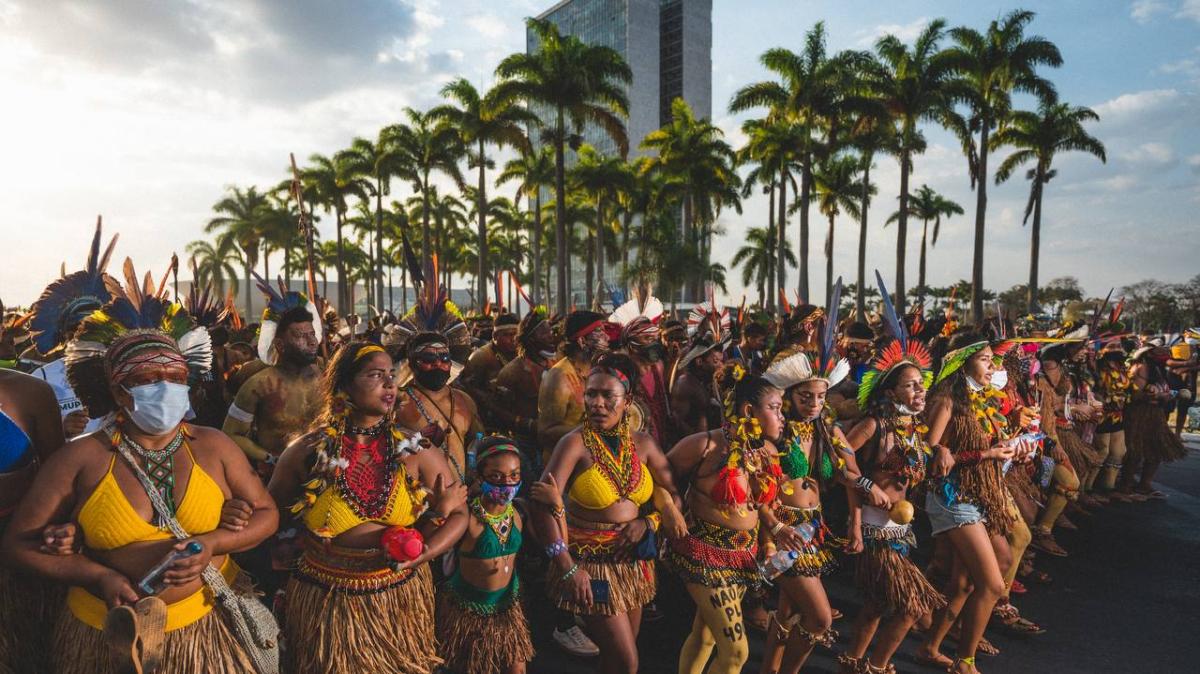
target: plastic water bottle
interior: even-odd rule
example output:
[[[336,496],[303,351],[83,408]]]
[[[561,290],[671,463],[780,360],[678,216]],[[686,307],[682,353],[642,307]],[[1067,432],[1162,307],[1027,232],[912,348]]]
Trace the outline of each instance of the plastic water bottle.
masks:
[[[772,580],[780,575],[792,567],[798,558],[798,552],[790,550],[781,550],[772,555],[759,565],[759,569],[763,578],[768,581]]]
[[[203,546],[200,542],[192,540],[181,550],[173,550],[157,565],[150,570],[138,583],[138,587],[145,595],[155,595],[163,591],[166,587],[166,583],[163,577],[168,569],[176,560],[196,555],[203,551]]]

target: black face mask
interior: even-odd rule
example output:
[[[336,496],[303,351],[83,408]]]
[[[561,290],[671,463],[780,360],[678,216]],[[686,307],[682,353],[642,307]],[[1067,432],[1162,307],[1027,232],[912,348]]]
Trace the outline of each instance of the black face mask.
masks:
[[[424,370],[414,367],[414,378],[421,387],[427,390],[434,391],[440,390],[446,386],[451,374],[448,370],[436,369]]]
[[[665,358],[665,347],[660,343],[653,343],[637,349],[639,353],[646,361],[653,363],[661,361]]]

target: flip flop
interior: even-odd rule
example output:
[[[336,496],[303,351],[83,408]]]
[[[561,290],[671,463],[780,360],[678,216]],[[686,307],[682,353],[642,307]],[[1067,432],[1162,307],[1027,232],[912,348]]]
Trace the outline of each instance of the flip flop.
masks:
[[[913,657],[913,661],[918,665],[935,669],[942,671],[947,671],[947,668],[953,666],[953,658],[939,654],[942,659],[934,658],[917,653]]]
[[[1143,495],[1148,500],[1167,500],[1166,494],[1158,490],[1153,490],[1143,491],[1139,490],[1139,494]]]
[[[131,606],[119,606],[110,610],[106,615],[102,632],[103,641],[108,645],[115,669],[118,674],[144,674],[139,645],[137,615]]]
[[[160,664],[162,649],[165,639],[165,629],[167,617],[167,608],[165,603],[155,595],[140,599],[134,606],[137,619],[137,628],[142,647],[142,665],[144,674],[153,674],[157,671]]]

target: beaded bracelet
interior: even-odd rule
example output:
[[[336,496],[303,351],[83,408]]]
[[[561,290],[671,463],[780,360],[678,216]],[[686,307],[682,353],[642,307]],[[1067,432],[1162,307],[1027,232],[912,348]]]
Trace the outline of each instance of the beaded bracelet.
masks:
[[[426,519],[436,528],[439,528],[445,525],[447,518],[433,513],[432,509],[429,514],[426,515]]]
[[[873,481],[865,476],[860,476],[856,481],[856,486],[865,493],[870,493],[871,489],[874,485]]]
[[[784,522],[778,521],[771,529],[771,536],[779,535],[777,534],[786,526]]]
[[[657,532],[661,525],[661,515],[657,512],[652,512],[642,517],[644,518],[652,531]]]
[[[553,542],[545,547],[545,553],[548,558],[553,559],[568,549],[566,542],[560,539]]]
[[[568,580],[578,571],[580,567],[577,561],[562,577],[560,582],[564,582]]]

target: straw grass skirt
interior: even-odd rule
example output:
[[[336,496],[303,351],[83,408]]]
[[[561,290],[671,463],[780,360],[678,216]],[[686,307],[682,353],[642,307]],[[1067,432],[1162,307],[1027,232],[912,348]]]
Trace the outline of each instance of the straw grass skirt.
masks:
[[[1132,459],[1143,460],[1149,463],[1159,463],[1176,461],[1186,456],[1188,450],[1168,426],[1166,413],[1161,406],[1145,402],[1132,402],[1124,410],[1125,438],[1127,449],[1126,463]]]
[[[855,583],[862,594],[865,607],[887,617],[896,616],[919,617],[946,606],[945,599],[929,582],[908,556],[908,548],[916,543],[909,525],[904,527],[906,531],[901,535],[875,527],[863,525],[864,550],[858,555]]]
[[[50,671],[50,660],[52,630],[62,609],[64,589],[59,585],[0,566],[0,674],[40,674]]]
[[[481,605],[457,593],[448,583],[442,587],[438,602],[437,637],[449,672],[468,674],[504,674],[515,664],[531,661],[535,653],[529,627],[516,586],[499,604],[491,606]]]
[[[160,672],[172,674],[254,674],[253,664],[246,655],[220,609],[215,607],[202,618],[185,627],[167,632],[162,651]],[[55,630],[52,652],[56,674],[116,674],[112,654],[100,630],[82,622],[69,611],[62,611]],[[240,574],[231,585],[239,593],[253,593],[251,582],[245,574]]]

